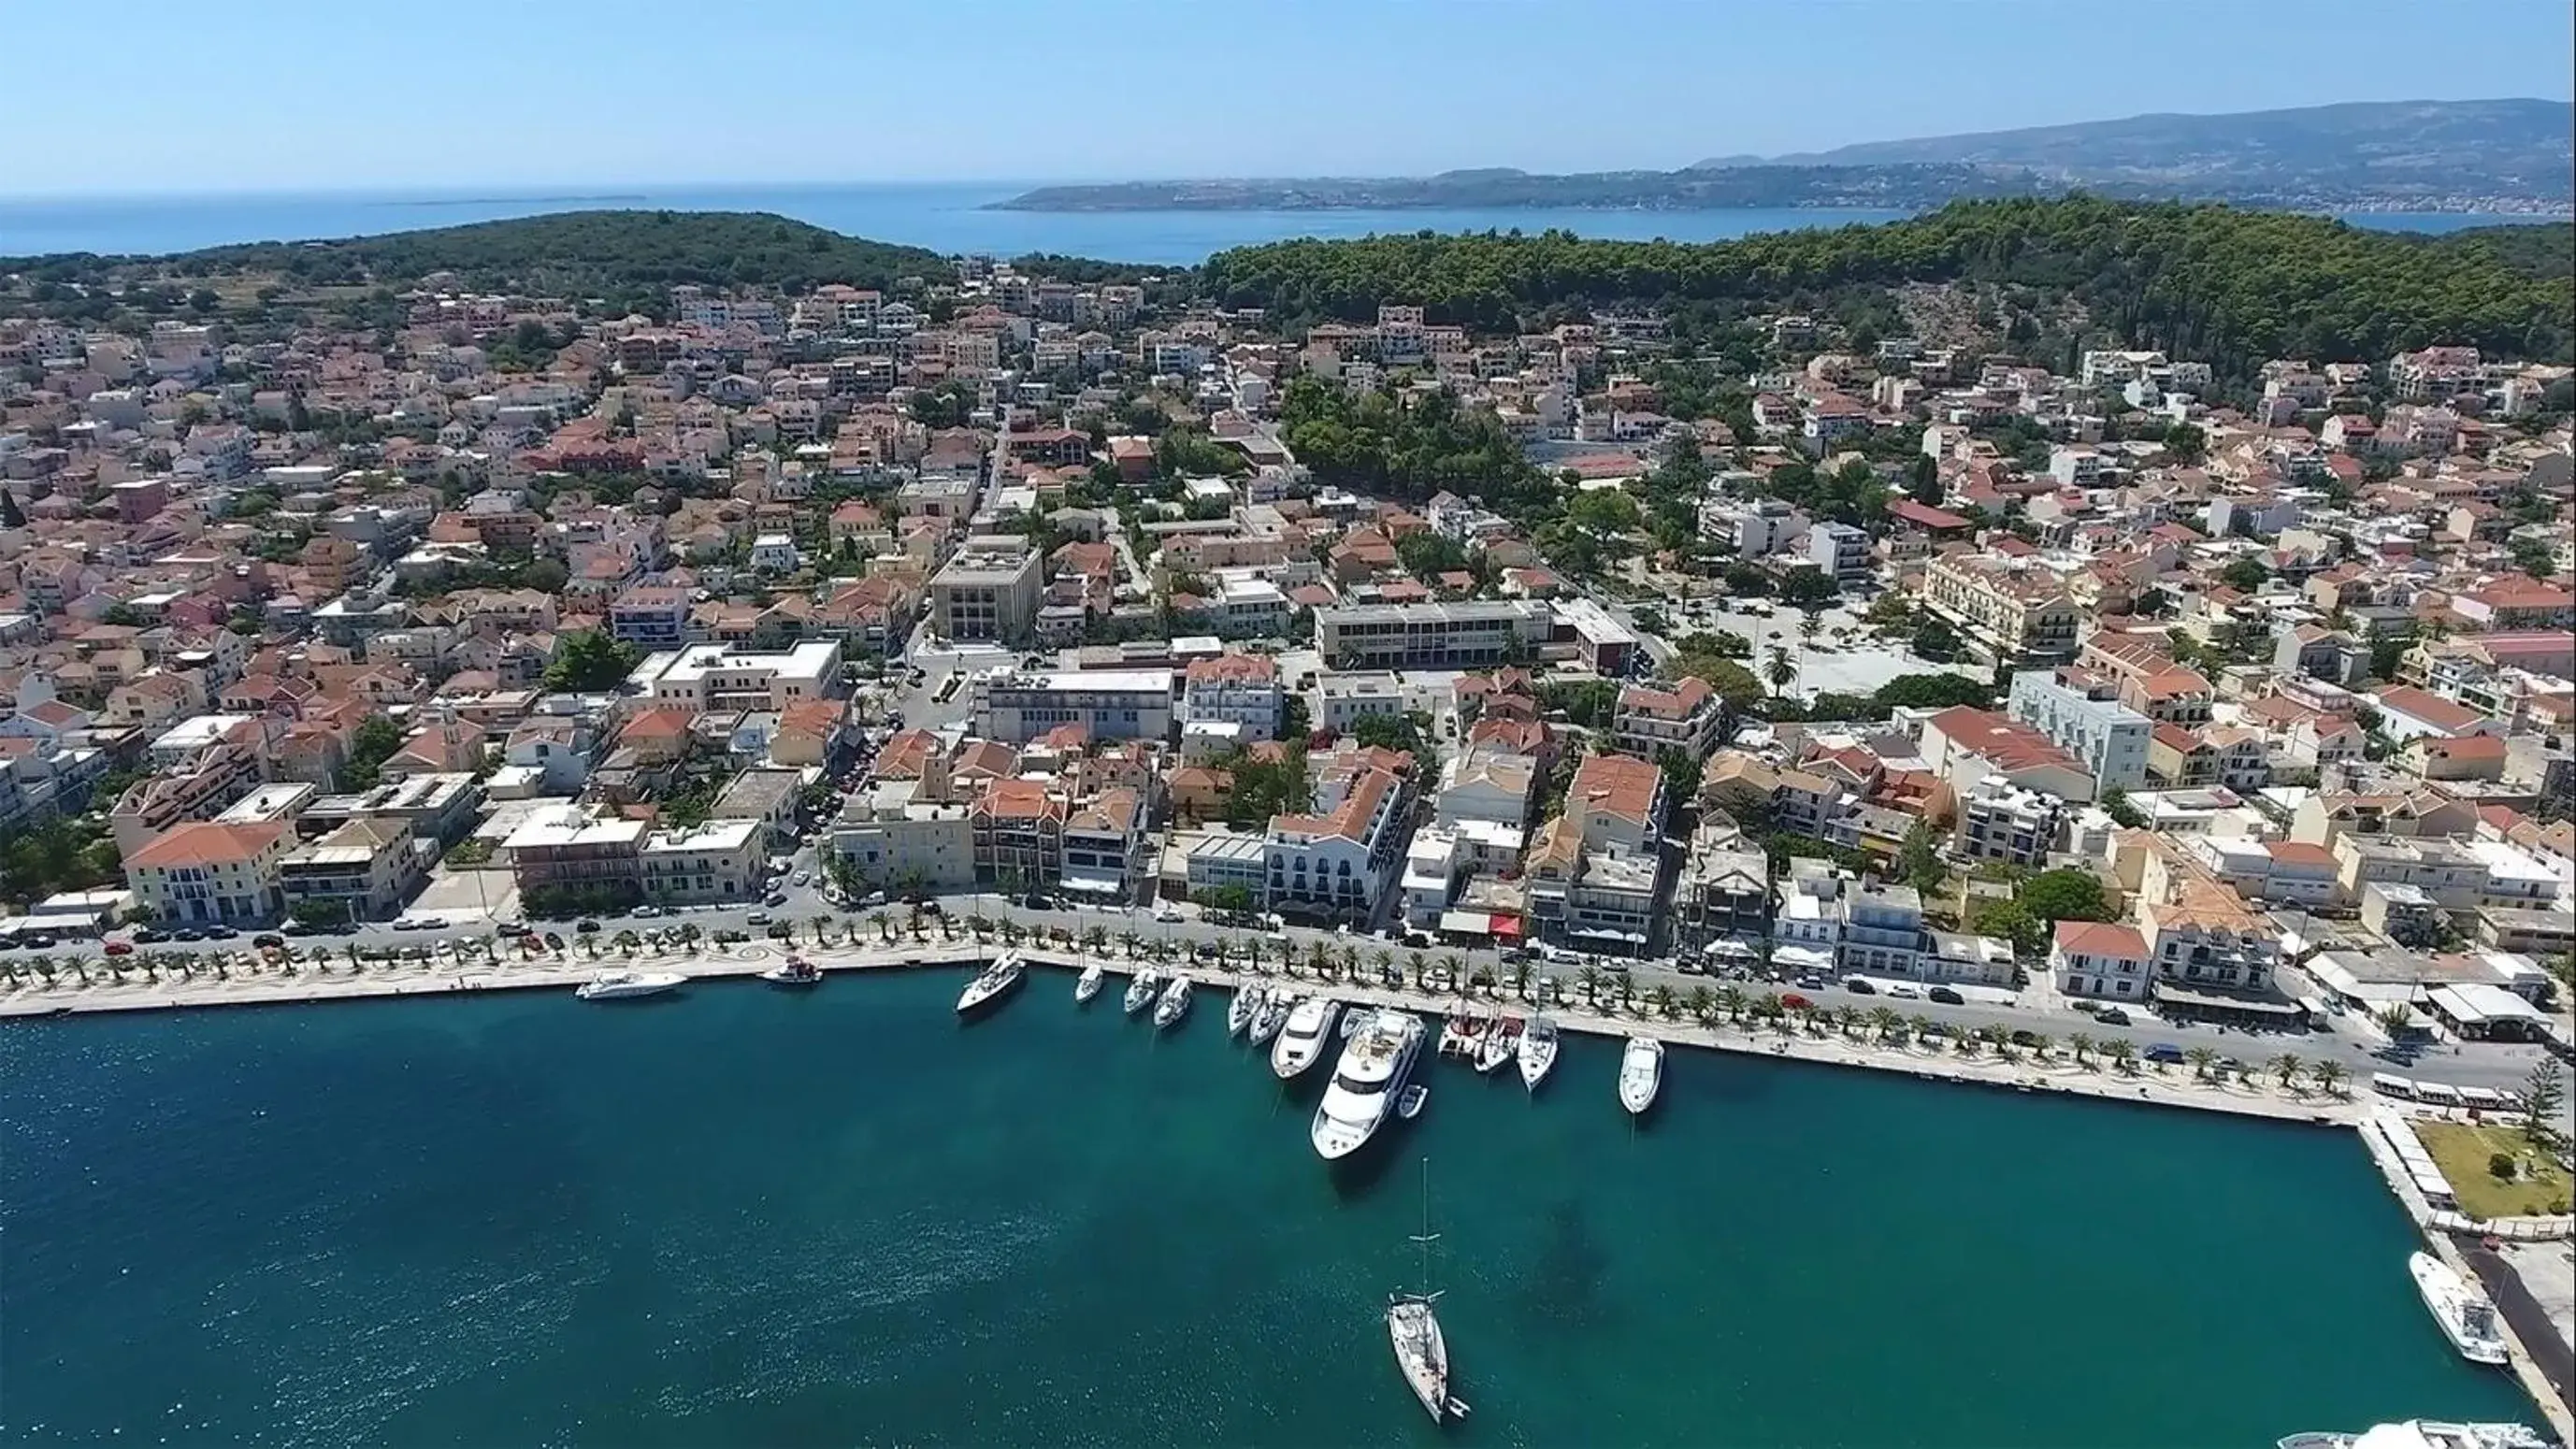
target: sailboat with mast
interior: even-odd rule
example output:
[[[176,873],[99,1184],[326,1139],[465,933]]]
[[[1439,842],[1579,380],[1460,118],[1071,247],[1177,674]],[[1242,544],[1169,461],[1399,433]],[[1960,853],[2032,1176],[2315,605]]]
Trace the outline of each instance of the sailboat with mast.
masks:
[[[1386,1316],[1394,1355],[1411,1391],[1436,1423],[1466,1416],[1470,1406],[1448,1393],[1450,1372],[1445,1339],[1436,1315],[1436,1303],[1441,1294],[1430,1287],[1430,1248],[1439,1236],[1430,1231],[1426,1158],[1424,1165],[1423,1231],[1412,1239],[1422,1250],[1422,1286],[1419,1292],[1392,1294]]]

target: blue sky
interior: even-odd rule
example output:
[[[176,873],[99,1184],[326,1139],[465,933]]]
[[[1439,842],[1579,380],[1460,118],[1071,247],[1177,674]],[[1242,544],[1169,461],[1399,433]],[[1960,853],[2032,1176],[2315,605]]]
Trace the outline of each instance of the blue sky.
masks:
[[[351,0],[259,0],[239,7],[126,0],[111,9],[13,0],[0,27],[10,59],[0,74],[0,194],[783,181],[1103,179],[1300,174],[1411,174],[1478,164],[1558,171],[1683,165],[1708,155],[1818,149],[1851,142],[2175,111],[2244,110],[2345,100],[2570,95],[2576,12],[2565,0],[2348,0],[2110,6],[2066,0],[1223,0],[994,0],[884,6],[865,0],[448,0],[424,8]]]

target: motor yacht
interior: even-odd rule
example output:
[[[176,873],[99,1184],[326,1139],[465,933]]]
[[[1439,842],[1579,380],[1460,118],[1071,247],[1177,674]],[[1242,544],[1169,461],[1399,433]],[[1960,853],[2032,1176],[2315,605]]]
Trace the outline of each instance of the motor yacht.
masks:
[[[2363,1432],[2317,1431],[2292,1434],[2277,1441],[2278,1449],[2547,1449],[2548,1441],[2530,1427],[2518,1423],[2414,1420],[2377,1425]]]
[[[780,964],[759,973],[759,979],[773,985],[792,987],[812,986],[822,979],[822,971],[812,960],[791,954]]]
[[[2444,1333],[2464,1359],[2481,1364],[2504,1364],[2508,1357],[2493,1304],[2481,1287],[2469,1282],[2431,1253],[2419,1251],[2410,1255],[2408,1266],[2425,1303]]]
[[[1078,979],[1075,991],[1076,1004],[1086,1004],[1096,997],[1103,988],[1106,977],[1105,967],[1101,963],[1095,962],[1086,967]]]
[[[687,978],[680,973],[621,970],[601,973],[577,989],[575,995],[584,1001],[609,1001],[635,999],[667,993],[681,985]]]
[[[1154,1003],[1161,984],[1159,974],[1149,969],[1136,972],[1124,994],[1123,1009],[1127,1015],[1134,1016],[1146,1010]]]
[[[1289,1011],[1271,1047],[1271,1063],[1275,1075],[1284,1081],[1299,1076],[1321,1058],[1328,1043],[1337,1039],[1333,1030],[1344,1009],[1338,1001],[1319,996],[1298,1001]]]
[[[1665,1052],[1664,1044],[1658,1039],[1632,1035],[1624,1047],[1618,1082],[1618,1092],[1621,1103],[1632,1116],[1641,1115],[1651,1107],[1659,1091]]]
[[[1381,1008],[1370,1012],[1347,1040],[1313,1119],[1310,1135],[1318,1154],[1329,1161],[1347,1157],[1367,1143],[1393,1111],[1428,1032],[1419,1018],[1407,1012]]]

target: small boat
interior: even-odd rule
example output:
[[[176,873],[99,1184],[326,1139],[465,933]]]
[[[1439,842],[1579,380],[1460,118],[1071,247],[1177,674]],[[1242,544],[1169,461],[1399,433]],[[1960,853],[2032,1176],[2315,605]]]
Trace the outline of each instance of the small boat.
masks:
[[[1183,974],[1177,976],[1163,988],[1154,1006],[1152,1021],[1157,1030],[1167,1029],[1180,1021],[1189,1009],[1193,989],[1189,976]]]
[[[681,985],[687,978],[679,973],[620,970],[602,973],[575,990],[577,998],[587,1001],[608,1001],[634,999],[667,993]]]
[[[2519,1423],[2414,1420],[2377,1425],[2363,1432],[2314,1431],[2293,1434],[2276,1441],[2279,1449],[2548,1449],[2548,1441],[2532,1429]]]
[[[1238,1038],[1246,1034],[1264,997],[1260,989],[1247,985],[1237,985],[1228,1006],[1227,1030],[1229,1038]]]
[[[1414,1083],[1405,1088],[1397,1103],[1398,1117],[1404,1120],[1411,1120],[1418,1116],[1427,1101],[1428,1087],[1419,1083]]]
[[[1086,967],[1078,979],[1075,991],[1076,1004],[1087,1004],[1099,994],[1105,984],[1106,972],[1102,964],[1095,962]]]
[[[799,987],[817,984],[822,978],[821,969],[813,962],[800,956],[791,955],[779,965],[759,973],[759,980],[778,986]]]
[[[1355,1010],[1344,1014],[1339,1024],[1338,1031],[1339,1038],[1346,1040],[1355,1033],[1366,1013]]]
[[[1659,1091],[1665,1048],[1661,1040],[1633,1035],[1625,1044],[1618,1081],[1618,1091],[1621,1104],[1631,1115],[1641,1115],[1651,1107]]]
[[[1249,1039],[1253,1045],[1260,1046],[1269,1044],[1280,1032],[1295,1004],[1295,996],[1284,988],[1277,988],[1268,993],[1256,1009],[1249,1031]]]
[[[1283,1026],[1271,1047],[1271,1062],[1275,1075],[1284,1081],[1298,1076],[1319,1060],[1342,1011],[1341,1003],[1326,997],[1310,997],[1297,1003],[1288,1013]]]
[[[1555,1063],[1559,1046],[1557,1028],[1551,1017],[1535,1016],[1526,1024],[1517,1045],[1518,1068],[1525,1087],[1533,1091],[1547,1075]]]
[[[1422,1248],[1423,1290],[1391,1295],[1387,1315],[1391,1346],[1408,1387],[1436,1424],[1467,1413],[1468,1406],[1448,1393],[1450,1370],[1445,1338],[1435,1312],[1440,1293],[1430,1288],[1430,1245],[1438,1239],[1429,1229],[1426,1159],[1424,1191],[1424,1231],[1412,1239]]]
[[[1519,1022],[1504,1020],[1489,1025],[1479,1046],[1474,1064],[1478,1073],[1491,1073],[1515,1059],[1520,1029]]]
[[[1136,972],[1124,994],[1123,1009],[1128,1016],[1135,1016],[1153,1004],[1161,982],[1158,974],[1149,969]]]
[[[1015,952],[1006,952],[970,981],[961,993],[955,1008],[960,1015],[969,1014],[991,1003],[1014,989],[1025,976],[1025,959]]]
[[[2507,1363],[2507,1351],[2499,1331],[2495,1307],[2481,1287],[2470,1283],[2432,1254],[2417,1250],[2408,1260],[2410,1272],[2428,1309],[2461,1356],[2473,1363],[2497,1365]]]

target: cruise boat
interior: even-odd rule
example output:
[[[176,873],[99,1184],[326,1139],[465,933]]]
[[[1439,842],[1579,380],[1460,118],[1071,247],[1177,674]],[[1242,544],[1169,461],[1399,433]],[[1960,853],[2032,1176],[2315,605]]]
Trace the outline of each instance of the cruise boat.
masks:
[[[809,959],[791,954],[779,965],[759,973],[759,979],[773,985],[799,987],[817,984],[823,977],[819,967]]]
[[[1193,988],[1189,976],[1183,974],[1177,976],[1163,988],[1155,1003],[1152,1019],[1154,1027],[1159,1031],[1170,1027],[1179,1022],[1189,1009]]]
[[[1518,1069],[1525,1087],[1533,1091],[1549,1073],[1556,1061],[1559,1047],[1557,1027],[1552,1019],[1543,1015],[1534,1017],[1526,1024],[1517,1046]]]
[[[2496,1310],[2482,1288],[2468,1282],[2432,1254],[2420,1251],[2410,1254],[2409,1267],[2422,1298],[2446,1336],[2465,1360],[2482,1364],[2504,1364],[2508,1354],[2498,1328]]]
[[[1241,1037],[1246,1034],[1264,998],[1262,990],[1244,983],[1236,987],[1229,1003],[1227,1017],[1227,1031],[1230,1038]]]
[[[1086,1004],[1096,997],[1104,986],[1106,977],[1105,967],[1101,963],[1095,962],[1086,967],[1078,979],[1075,991],[1076,1004]]]
[[[1249,1031],[1249,1039],[1254,1046],[1267,1045],[1276,1037],[1284,1025],[1295,1003],[1293,995],[1283,987],[1270,990],[1256,1010]]]
[[[1408,1387],[1435,1423],[1445,1423],[1452,1415],[1464,1417],[1469,1406],[1449,1394],[1450,1365],[1444,1336],[1435,1312],[1440,1293],[1430,1288],[1430,1248],[1439,1236],[1430,1232],[1426,1160],[1424,1190],[1424,1231],[1412,1238],[1422,1249],[1423,1287],[1417,1292],[1391,1294],[1387,1314],[1391,1347]]]
[[[1025,961],[1017,952],[1005,952],[967,984],[958,1000],[956,1010],[961,1015],[971,1013],[989,1004],[1014,989],[1025,976]]]
[[[575,995],[584,1001],[609,1001],[641,998],[666,993],[680,986],[687,978],[680,973],[621,970],[601,973],[577,989]]]
[[[1664,1045],[1660,1040],[1632,1035],[1625,1044],[1618,1081],[1618,1092],[1621,1103],[1631,1115],[1641,1115],[1651,1107],[1659,1091],[1665,1051]]]
[[[1427,1033],[1420,1019],[1407,1012],[1381,1008],[1367,1013],[1360,1027],[1348,1038],[1312,1122],[1310,1137],[1319,1155],[1330,1161],[1347,1157],[1367,1143],[1394,1109]]]
[[[1342,1012],[1341,1003],[1328,997],[1314,996],[1299,1001],[1287,1013],[1283,1026],[1271,1046],[1271,1064],[1275,1075],[1282,1080],[1292,1079],[1311,1067],[1323,1055],[1326,1044],[1335,1039],[1333,1029]]]
[[[1127,1015],[1134,1016],[1145,1010],[1154,1003],[1162,980],[1157,973],[1149,969],[1136,972],[1124,994],[1123,1009]]]
[[[2320,1431],[2292,1434],[2277,1441],[2278,1449],[2547,1449],[2548,1441],[2533,1429],[2519,1423],[2414,1420],[2377,1425],[2359,1433]]]

